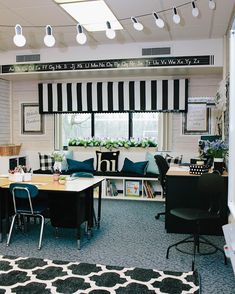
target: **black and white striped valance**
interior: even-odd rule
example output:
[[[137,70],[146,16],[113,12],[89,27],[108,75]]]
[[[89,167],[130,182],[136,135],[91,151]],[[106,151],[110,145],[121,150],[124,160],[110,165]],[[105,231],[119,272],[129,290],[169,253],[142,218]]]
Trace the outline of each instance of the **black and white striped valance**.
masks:
[[[188,79],[180,79],[178,80],[158,80],[136,81],[102,82],[63,83],[47,83],[39,84],[39,105],[40,113],[59,113],[82,112],[123,112],[127,111],[144,112],[187,112],[188,88]]]

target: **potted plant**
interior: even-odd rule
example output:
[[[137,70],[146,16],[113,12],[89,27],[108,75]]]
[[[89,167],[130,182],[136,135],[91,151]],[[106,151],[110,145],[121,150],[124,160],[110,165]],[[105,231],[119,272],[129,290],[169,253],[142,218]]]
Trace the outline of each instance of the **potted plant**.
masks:
[[[222,175],[224,168],[224,160],[226,156],[228,153],[228,145],[222,140],[216,140],[211,142],[206,140],[204,150],[205,154],[213,159],[214,169],[214,170],[218,170]]]
[[[65,154],[63,152],[55,151],[54,151],[51,156],[54,160],[54,165],[53,167],[54,171],[57,170],[61,171],[61,169],[62,161],[65,160]]]

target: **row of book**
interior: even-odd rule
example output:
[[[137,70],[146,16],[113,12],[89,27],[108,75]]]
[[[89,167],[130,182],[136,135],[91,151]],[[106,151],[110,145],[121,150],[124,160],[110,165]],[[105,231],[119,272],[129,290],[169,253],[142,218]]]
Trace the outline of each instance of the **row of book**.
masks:
[[[106,195],[109,196],[117,196],[118,194],[117,186],[116,185],[114,181],[108,180],[106,181],[107,187]]]
[[[147,198],[155,198],[155,194],[154,189],[151,183],[152,182],[146,181],[143,182],[144,193]]]

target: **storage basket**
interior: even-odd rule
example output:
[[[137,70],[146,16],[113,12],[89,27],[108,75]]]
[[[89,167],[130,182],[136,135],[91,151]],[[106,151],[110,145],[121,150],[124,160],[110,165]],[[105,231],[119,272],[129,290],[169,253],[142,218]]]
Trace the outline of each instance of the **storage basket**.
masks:
[[[11,144],[8,144],[4,145],[0,145],[0,156],[7,156],[18,155],[20,153],[21,145],[21,144],[19,145]]]

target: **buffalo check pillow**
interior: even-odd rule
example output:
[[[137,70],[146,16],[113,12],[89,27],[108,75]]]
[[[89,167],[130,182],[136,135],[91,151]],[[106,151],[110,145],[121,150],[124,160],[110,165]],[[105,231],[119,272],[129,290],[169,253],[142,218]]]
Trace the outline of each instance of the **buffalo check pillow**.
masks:
[[[182,163],[182,159],[183,155],[175,156],[174,157],[168,154],[167,153],[165,158],[169,166],[175,165],[179,164],[178,165]]]
[[[51,156],[46,154],[41,154],[39,151],[39,157],[40,169],[43,171],[51,170],[52,169],[54,164],[54,160]]]

